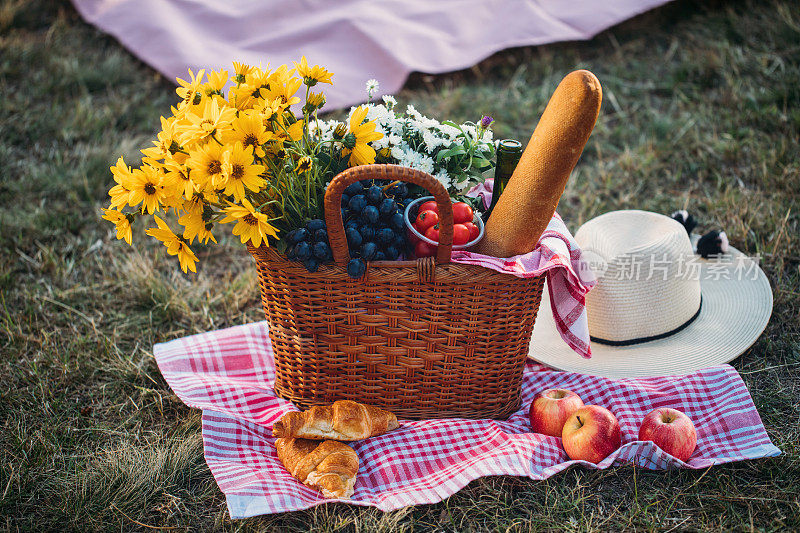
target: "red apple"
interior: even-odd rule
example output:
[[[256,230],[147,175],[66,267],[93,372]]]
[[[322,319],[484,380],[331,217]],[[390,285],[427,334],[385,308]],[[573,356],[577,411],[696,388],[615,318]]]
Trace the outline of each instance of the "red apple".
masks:
[[[583,460],[595,463],[599,463],[620,446],[621,440],[620,426],[615,416],[608,410],[602,407],[594,405],[588,405],[574,412],[568,419],[564,425],[562,433],[563,446],[568,456],[574,460]]]
[[[658,447],[682,461],[686,462],[695,450],[697,439],[695,427],[689,417],[682,412],[671,408],[657,408],[650,412],[644,417],[639,432],[639,441],[653,441]]]
[[[550,436],[561,437],[564,424],[572,413],[584,406],[583,402],[577,394],[565,389],[548,389],[537,393],[531,405],[529,415],[532,428],[534,432],[540,433]]]

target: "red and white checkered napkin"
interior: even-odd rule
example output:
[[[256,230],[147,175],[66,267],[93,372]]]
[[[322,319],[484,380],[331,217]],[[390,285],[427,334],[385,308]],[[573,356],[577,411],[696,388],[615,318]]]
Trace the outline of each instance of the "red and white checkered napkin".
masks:
[[[780,451],[771,443],[744,383],[733,368],[725,364],[682,377],[615,380],[555,371],[530,361],[526,368],[522,394],[524,407],[506,421],[453,419],[401,422],[401,428],[384,435],[352,444],[361,460],[352,504],[378,507],[385,511],[416,504],[439,502],[478,477],[493,475],[516,475],[542,480],[578,462],[567,459],[559,439],[529,432],[526,408],[537,391],[560,386],[577,392],[586,403],[607,406],[618,418],[622,427],[623,447],[597,465],[580,462],[592,468],[607,468],[614,463],[631,462],[651,470],[675,467],[698,468],[738,460],[780,455]],[[274,368],[266,321],[183,338],[154,346],[154,353],[162,374],[176,393],[189,406],[203,409],[203,439],[206,460],[227,501],[232,518],[304,509],[327,501],[318,493],[292,478],[277,458],[270,426],[285,413],[295,409],[292,404],[273,395]],[[639,423],[647,412],[663,405],[683,410],[693,421],[698,431],[698,447],[688,463],[681,462],[649,443],[636,441]]]
[[[541,236],[534,251],[509,258],[499,258],[466,251],[452,251],[451,260],[456,263],[473,264],[515,276],[527,278],[546,274],[548,282],[549,294],[556,326],[563,340],[578,354],[586,358],[591,358],[590,336],[588,326],[588,317],[585,307],[585,296],[596,283],[596,279],[589,265],[585,262],[580,248],[560,217],[556,212]]]
[[[584,258],[579,246],[559,215],[555,212],[548,226],[540,237],[535,249],[529,253],[508,258],[500,258],[464,251],[455,251],[450,255],[453,262],[477,265],[519,277],[531,277],[547,274],[550,301],[556,326],[562,339],[578,354],[586,358],[591,358],[590,336],[588,326],[588,317],[585,307],[585,296],[596,283],[596,277]],[[486,208],[490,207],[493,189],[493,179],[489,178],[484,182],[475,186],[467,192],[467,196],[480,198]]]

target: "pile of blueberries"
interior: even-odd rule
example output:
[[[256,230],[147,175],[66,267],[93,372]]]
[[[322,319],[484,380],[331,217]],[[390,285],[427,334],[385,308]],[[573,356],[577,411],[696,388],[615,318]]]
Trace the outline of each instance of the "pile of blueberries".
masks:
[[[408,188],[404,182],[392,184],[384,180],[365,180],[349,185],[344,191],[341,202],[342,216],[351,258],[347,266],[348,274],[354,278],[359,278],[365,273],[366,261],[397,260],[406,250],[408,243],[403,214],[408,200]]]
[[[327,230],[325,221],[320,219],[312,219],[303,227],[292,230],[287,234],[286,239],[289,246],[287,250],[287,256],[289,260],[301,262],[309,272],[316,272],[321,264],[331,262],[333,258],[332,251],[329,243]]]
[[[344,191],[341,201],[341,212],[351,258],[347,266],[347,273],[354,278],[359,278],[365,273],[367,261],[396,260],[407,251],[408,242],[403,213],[409,200],[409,192],[405,182],[391,183],[385,180],[366,180],[349,185]],[[287,257],[291,260],[301,262],[309,272],[315,272],[319,265],[333,261],[325,222],[319,219],[309,220],[304,227],[293,230],[287,234]]]

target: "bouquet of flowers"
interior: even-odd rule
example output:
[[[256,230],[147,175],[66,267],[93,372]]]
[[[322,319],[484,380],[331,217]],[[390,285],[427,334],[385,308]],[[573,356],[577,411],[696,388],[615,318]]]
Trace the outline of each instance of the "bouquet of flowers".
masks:
[[[434,174],[453,196],[462,196],[492,168],[494,152],[488,116],[476,124],[441,123],[425,117],[409,105],[405,114],[397,113],[395,98],[385,96],[381,104],[370,103],[351,109],[347,121],[319,120],[318,113],[325,103],[324,93],[311,91],[319,84],[332,84],[332,73],[320,65],[310,66],[304,56],[291,70],[286,64],[272,70],[233,62],[233,76],[227,71],[190,73],[190,80],[178,79],[177,93],[180,99],[168,118],[161,117],[161,129],[151,147],[144,149],[140,167],[132,168],[120,157],[111,170],[116,184],[108,191],[112,201],[102,217],[115,224],[117,238],[132,243],[132,224],[139,218],[151,214],[156,224],[145,232],[165,244],[168,254],[177,256],[183,272],[196,272],[197,256],[191,247],[195,240],[203,243],[216,242],[215,227],[230,224],[233,234],[256,247],[276,245],[283,251],[288,244],[283,237],[312,221],[322,219],[325,186],[333,176],[351,166],[375,163],[392,163],[412,167]],[[181,230],[175,233],[161,215],[174,213]],[[377,85],[372,79],[367,83],[370,100]],[[297,95],[304,86],[304,100]]]

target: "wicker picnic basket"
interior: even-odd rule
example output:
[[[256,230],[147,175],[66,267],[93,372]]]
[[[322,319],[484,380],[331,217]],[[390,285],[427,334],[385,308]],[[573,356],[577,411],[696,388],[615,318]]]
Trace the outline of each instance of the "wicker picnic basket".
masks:
[[[256,262],[262,299],[275,359],[275,393],[303,409],[345,398],[389,409],[399,417],[411,419],[452,417],[504,419],[520,407],[520,388],[528,347],[542,294],[543,277],[522,279],[477,266],[450,263],[453,223],[452,205],[444,187],[428,173],[393,165],[365,165],[346,170],[333,179],[325,195],[325,217],[335,262],[312,273],[268,247],[248,248]],[[436,257],[409,261],[371,261],[361,279],[350,279],[345,268],[350,258],[340,208],[341,194],[350,183],[368,179],[400,180],[422,186],[434,195],[440,214],[440,243]]]

